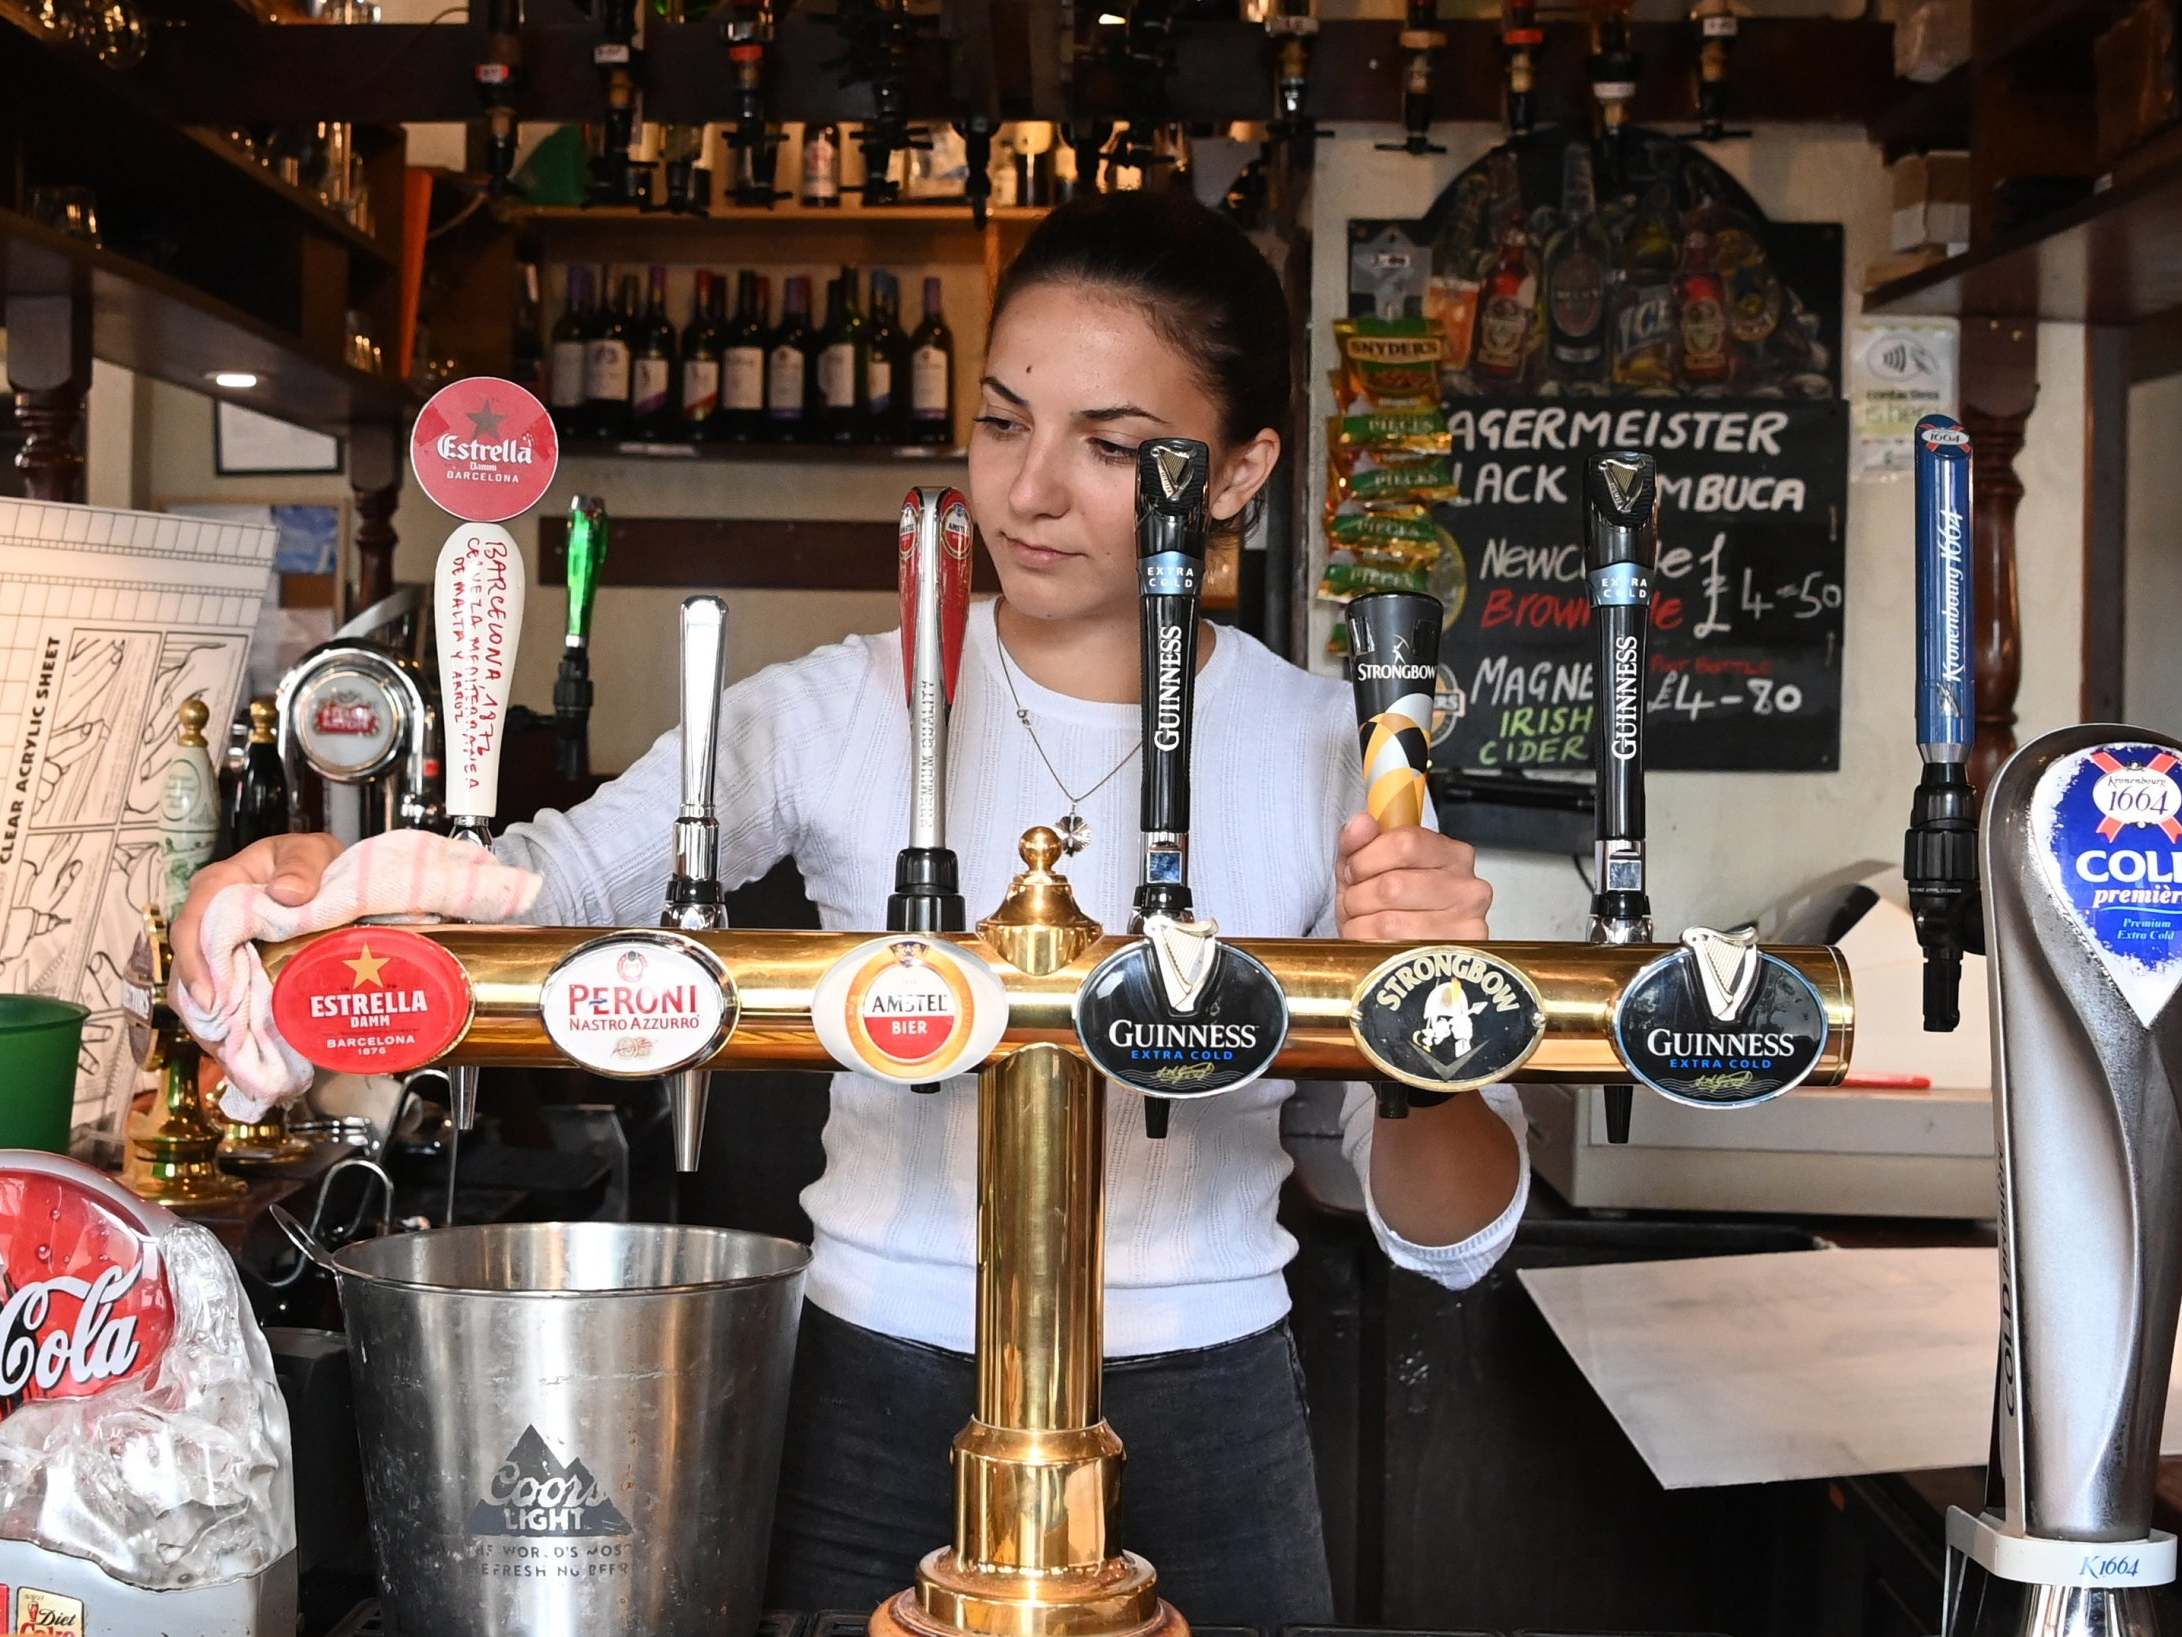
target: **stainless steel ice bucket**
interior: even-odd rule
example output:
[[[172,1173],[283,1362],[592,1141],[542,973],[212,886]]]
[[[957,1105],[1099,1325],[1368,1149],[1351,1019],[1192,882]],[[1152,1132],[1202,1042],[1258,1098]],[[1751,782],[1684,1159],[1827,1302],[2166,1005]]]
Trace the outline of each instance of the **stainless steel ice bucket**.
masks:
[[[360,1242],[335,1253],[349,1336],[367,1497],[389,1629],[401,1637],[713,1637],[758,1623],[807,1250],[787,1241],[720,1229],[600,1223],[445,1228]]]

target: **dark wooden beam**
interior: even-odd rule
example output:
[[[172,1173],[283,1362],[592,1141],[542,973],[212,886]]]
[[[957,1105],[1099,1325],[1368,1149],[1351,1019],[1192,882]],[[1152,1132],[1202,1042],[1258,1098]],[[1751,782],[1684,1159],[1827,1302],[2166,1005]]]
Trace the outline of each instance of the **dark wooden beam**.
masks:
[[[2126,570],[2130,384],[2130,334],[2125,328],[2093,325],[2085,329],[2083,667],[2080,708],[2083,721],[2124,721]]]
[[[892,521],[818,521],[614,516],[611,521],[611,545],[599,578],[602,585],[688,587],[694,589],[779,589],[893,591],[898,585],[896,527]],[[559,587],[566,584],[567,522],[564,516],[541,516],[539,584]],[[982,592],[999,590],[988,555],[981,549],[973,557],[973,585]]]
[[[2021,625],[2017,585],[2016,514],[2024,489],[2013,468],[2037,394],[2036,323],[2032,320],[1973,319],[1963,321],[1961,340],[1962,423],[1971,436],[1974,453],[1973,580],[1974,619],[1972,645],[1975,668],[1975,730],[1970,777],[1979,790],[1986,790],[2005,759],[2015,748],[2015,705],[2021,678]]]

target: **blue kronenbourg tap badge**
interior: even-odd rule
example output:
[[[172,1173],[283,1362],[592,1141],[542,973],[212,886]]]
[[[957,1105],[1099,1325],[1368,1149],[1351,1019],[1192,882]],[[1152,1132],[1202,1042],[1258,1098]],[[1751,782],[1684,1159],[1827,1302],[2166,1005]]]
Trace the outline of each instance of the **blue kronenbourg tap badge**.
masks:
[[[2033,793],[2030,816],[2036,855],[2053,894],[2145,1026],[2149,1028],[2182,983],[2182,754],[2170,745],[2118,740],[2059,757],[2043,772]]]
[[[1973,680],[1969,635],[1973,613],[1970,555],[1972,452],[1969,436],[1953,418],[1935,414],[1922,417],[1913,433],[1916,492],[1916,599],[1918,626],[1916,691],[1917,741],[1925,761],[1960,761],[1966,759],[1973,736]]]

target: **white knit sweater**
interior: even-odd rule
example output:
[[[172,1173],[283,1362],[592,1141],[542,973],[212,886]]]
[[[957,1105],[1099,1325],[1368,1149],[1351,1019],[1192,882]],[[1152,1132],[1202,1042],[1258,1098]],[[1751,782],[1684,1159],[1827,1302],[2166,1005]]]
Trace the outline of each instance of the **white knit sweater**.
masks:
[[[725,880],[741,884],[792,855],[827,929],[879,929],[907,828],[910,743],[898,632],[853,638],[751,676],[726,691],[720,730],[721,863]],[[1175,1106],[1166,1140],[1145,1137],[1138,1094],[1113,1084],[1107,1102],[1106,1354],[1124,1356],[1214,1345],[1274,1324],[1290,1305],[1281,1271],[1296,1249],[1274,1214],[1289,1165],[1278,1122],[1293,1083],[1265,1078],[1231,1095]],[[1223,628],[1198,681],[1193,758],[1191,885],[1198,910],[1237,937],[1332,936],[1335,834],[1362,802],[1356,731],[1346,688],[1288,665],[1246,634]],[[925,1096],[859,1075],[836,1073],[824,1139],[826,1171],[802,1196],[816,1233],[807,1293],[821,1308],[860,1326],[963,1352],[973,1348],[977,1094],[969,1076]],[[655,925],[667,876],[670,823],[679,803],[679,730],[669,731],[625,774],[576,809],[510,828],[496,850],[546,878],[532,921],[568,925]],[[1056,822],[1068,806],[1015,714],[1002,673],[991,603],[974,607],[951,727],[947,831],[972,917],[991,910],[1020,866],[1016,842],[1029,824]],[[1139,865],[1138,772],[1132,763],[1084,805],[1092,844],[1064,866],[1081,907],[1110,930],[1125,929]],[[1016,669],[1014,682],[1046,753],[1073,790],[1084,790],[1129,752],[1140,734],[1137,706],[1084,701],[1040,687]],[[1478,1280],[1509,1244],[1528,1192],[1527,1161],[1514,1201],[1499,1219],[1459,1245],[1427,1247],[1401,1240],[1370,1207],[1372,1229],[1394,1262],[1457,1289]],[[1367,1087],[1354,1085],[1344,1106],[1345,1147],[1368,1191],[1374,1108]],[[1524,1122],[1512,1089],[1483,1092],[1523,1144]]]

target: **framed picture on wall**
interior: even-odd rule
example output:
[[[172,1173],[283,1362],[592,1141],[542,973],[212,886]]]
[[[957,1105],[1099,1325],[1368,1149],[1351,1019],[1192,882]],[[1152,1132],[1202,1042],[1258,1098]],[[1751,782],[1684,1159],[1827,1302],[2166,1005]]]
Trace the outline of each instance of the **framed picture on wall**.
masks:
[[[220,476],[247,475],[333,474],[342,471],[343,451],[339,438],[295,426],[241,405],[222,400],[213,401],[215,470]]]

